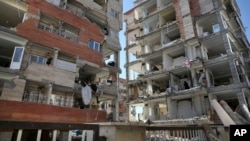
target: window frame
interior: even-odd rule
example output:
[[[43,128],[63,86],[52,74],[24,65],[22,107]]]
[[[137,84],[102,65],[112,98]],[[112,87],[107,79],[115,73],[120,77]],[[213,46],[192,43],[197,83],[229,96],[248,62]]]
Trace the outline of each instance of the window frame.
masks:
[[[96,51],[100,52],[100,43],[93,40],[89,40],[88,43],[88,47]],[[91,44],[90,45],[90,43],[91,43]]]
[[[39,64],[43,64],[41,65],[46,64],[47,58],[41,56],[35,55],[31,54],[33,55],[30,55],[30,59],[29,60],[30,62],[34,62]],[[31,57],[36,57],[36,60],[33,59],[35,58],[31,59],[33,58]]]
[[[119,19],[119,13],[113,9],[111,9],[110,14],[112,16],[117,19]]]

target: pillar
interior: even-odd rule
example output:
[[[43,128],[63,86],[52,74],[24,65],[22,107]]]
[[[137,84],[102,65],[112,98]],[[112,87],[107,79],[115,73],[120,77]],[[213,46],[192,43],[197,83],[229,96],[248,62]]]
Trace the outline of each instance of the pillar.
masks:
[[[53,130],[52,141],[56,141],[57,135],[57,130]]]
[[[202,57],[204,60],[208,60],[208,57],[206,47],[205,48],[202,44],[201,47],[201,51]]]
[[[119,115],[119,104],[117,98],[116,98],[112,100],[112,108],[111,106],[113,113],[113,119],[114,121],[118,121]],[[113,108],[113,106],[114,106],[114,107]]]
[[[36,141],[40,141],[41,139],[42,130],[40,129],[38,129],[37,136],[37,137]]]
[[[174,80],[174,76],[171,72],[170,74],[170,81],[169,86],[171,89],[171,93],[173,90],[172,89],[174,86],[175,85]]]
[[[24,130],[20,129],[19,128],[17,136],[17,140],[15,141],[21,141],[21,139],[23,131]]]
[[[245,77],[245,82],[246,82],[248,86],[250,86],[250,82],[249,81],[248,76],[245,71],[244,67],[241,65],[240,64],[240,68],[242,72],[244,79]]]
[[[88,130],[86,131],[87,137],[86,141],[93,141],[93,137],[94,133],[92,130]]]
[[[168,118],[171,119],[176,119],[177,117],[177,113],[178,109],[177,106],[177,102],[173,100],[172,100],[169,98],[167,98],[168,112]]]
[[[172,59],[167,53],[163,53],[163,69],[169,69],[172,65]]]
[[[193,51],[191,47],[187,46],[186,49],[187,54],[185,55],[187,55],[187,59],[192,60],[193,58]]]
[[[199,86],[198,85],[197,77],[195,69],[191,68],[190,71],[191,69],[191,75],[193,83],[194,88],[195,87]]]
[[[149,103],[148,106],[148,119],[151,120],[155,120],[153,119],[154,117],[154,111],[152,103]]]
[[[148,104],[146,103],[144,103],[145,105],[143,109],[143,116],[144,118],[142,119],[146,119],[144,120],[148,119],[149,114],[148,116],[149,112]]]
[[[151,71],[150,67],[151,69],[150,61],[148,60],[146,60],[145,64],[145,68],[146,72],[147,72]]]
[[[171,119],[172,117],[172,108],[171,99],[169,98],[167,98],[167,119]]]
[[[86,139],[86,130],[83,130],[82,133],[82,140],[80,141],[86,141],[85,137]]]
[[[58,55],[58,50],[55,50],[54,53],[53,58],[53,62],[52,63],[54,67],[56,66]]]
[[[144,53],[150,53],[150,47],[147,45],[145,45],[144,48]]]
[[[72,131],[71,130],[69,131],[60,131],[59,140],[60,141],[71,141],[72,137]]]
[[[206,70],[205,74],[206,72],[205,76],[206,74],[207,87],[211,87],[211,80],[208,70]]]
[[[51,84],[48,84],[47,93],[47,104],[51,104],[50,99],[51,101],[52,88],[53,84],[49,83]],[[52,104],[53,104],[53,103],[52,102]]]
[[[153,93],[153,91],[152,80],[148,79],[147,80],[147,94],[152,95]]]
[[[68,133],[68,141],[72,141],[72,130],[69,130]]]
[[[238,92],[237,94],[238,102],[242,104],[246,104],[244,105],[248,106],[245,96],[245,95],[243,91],[242,92]]]
[[[12,139],[13,131],[9,130],[11,131],[2,131],[4,130],[0,131],[0,140],[3,141],[11,141]]]

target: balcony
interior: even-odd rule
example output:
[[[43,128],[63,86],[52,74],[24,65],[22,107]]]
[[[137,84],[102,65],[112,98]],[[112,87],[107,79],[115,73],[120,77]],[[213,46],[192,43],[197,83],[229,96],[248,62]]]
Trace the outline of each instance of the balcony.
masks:
[[[56,106],[41,104],[32,103],[20,102],[14,101],[0,100],[0,112],[2,113],[0,116],[0,120],[3,121],[21,121],[36,122],[57,123],[72,123],[79,124],[93,122],[102,122],[106,121],[106,112],[104,111],[92,110],[86,110],[74,108],[71,108]]]
[[[75,77],[75,73],[61,69],[60,69],[50,66],[42,64],[34,63],[29,63],[28,67],[27,68],[24,73],[24,76],[29,80],[40,82],[44,81],[53,83],[59,85],[73,88],[74,86]]]

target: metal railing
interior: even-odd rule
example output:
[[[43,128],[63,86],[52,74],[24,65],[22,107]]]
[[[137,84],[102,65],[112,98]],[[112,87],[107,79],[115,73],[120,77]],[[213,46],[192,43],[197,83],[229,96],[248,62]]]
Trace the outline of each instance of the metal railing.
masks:
[[[39,91],[32,91],[30,92],[24,92],[22,100],[26,102],[41,103],[46,104],[48,100],[47,99],[48,94],[44,94]],[[50,99],[50,103],[49,104],[60,106],[72,107],[74,102],[74,101],[73,97],[69,96],[67,96],[55,95],[53,99]]]
[[[198,126],[183,126],[168,125],[164,126],[150,126],[146,127],[146,134],[145,141],[169,141],[167,140],[176,141],[208,141],[207,136],[205,131],[202,127]]]
[[[85,140],[87,137],[87,140],[96,141],[101,141],[99,135],[99,125],[97,124],[77,124],[57,123],[53,123],[35,122],[31,122],[11,121],[0,121],[0,133],[4,133],[7,129],[8,131],[9,137],[5,136],[6,139],[17,140],[15,141],[28,140],[35,140],[39,141],[46,140],[54,140],[52,141],[61,140]]]

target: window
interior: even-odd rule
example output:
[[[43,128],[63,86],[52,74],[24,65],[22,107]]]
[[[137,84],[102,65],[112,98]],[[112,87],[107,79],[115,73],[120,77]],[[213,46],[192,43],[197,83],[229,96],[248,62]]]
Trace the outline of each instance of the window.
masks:
[[[91,40],[88,42],[88,46],[94,50],[99,51],[100,51],[100,43],[96,42],[92,40]]]
[[[110,35],[113,37],[118,38],[118,32],[113,29],[110,30]]]
[[[119,17],[119,15],[115,10],[111,9],[111,11],[110,15],[118,19]]]
[[[13,62],[20,62],[21,60],[21,59],[23,52],[24,49],[22,48],[17,48],[15,49],[15,53],[14,57]]]
[[[41,64],[45,64],[46,60],[46,58],[39,56],[31,55],[30,60],[30,62],[35,62]]]

